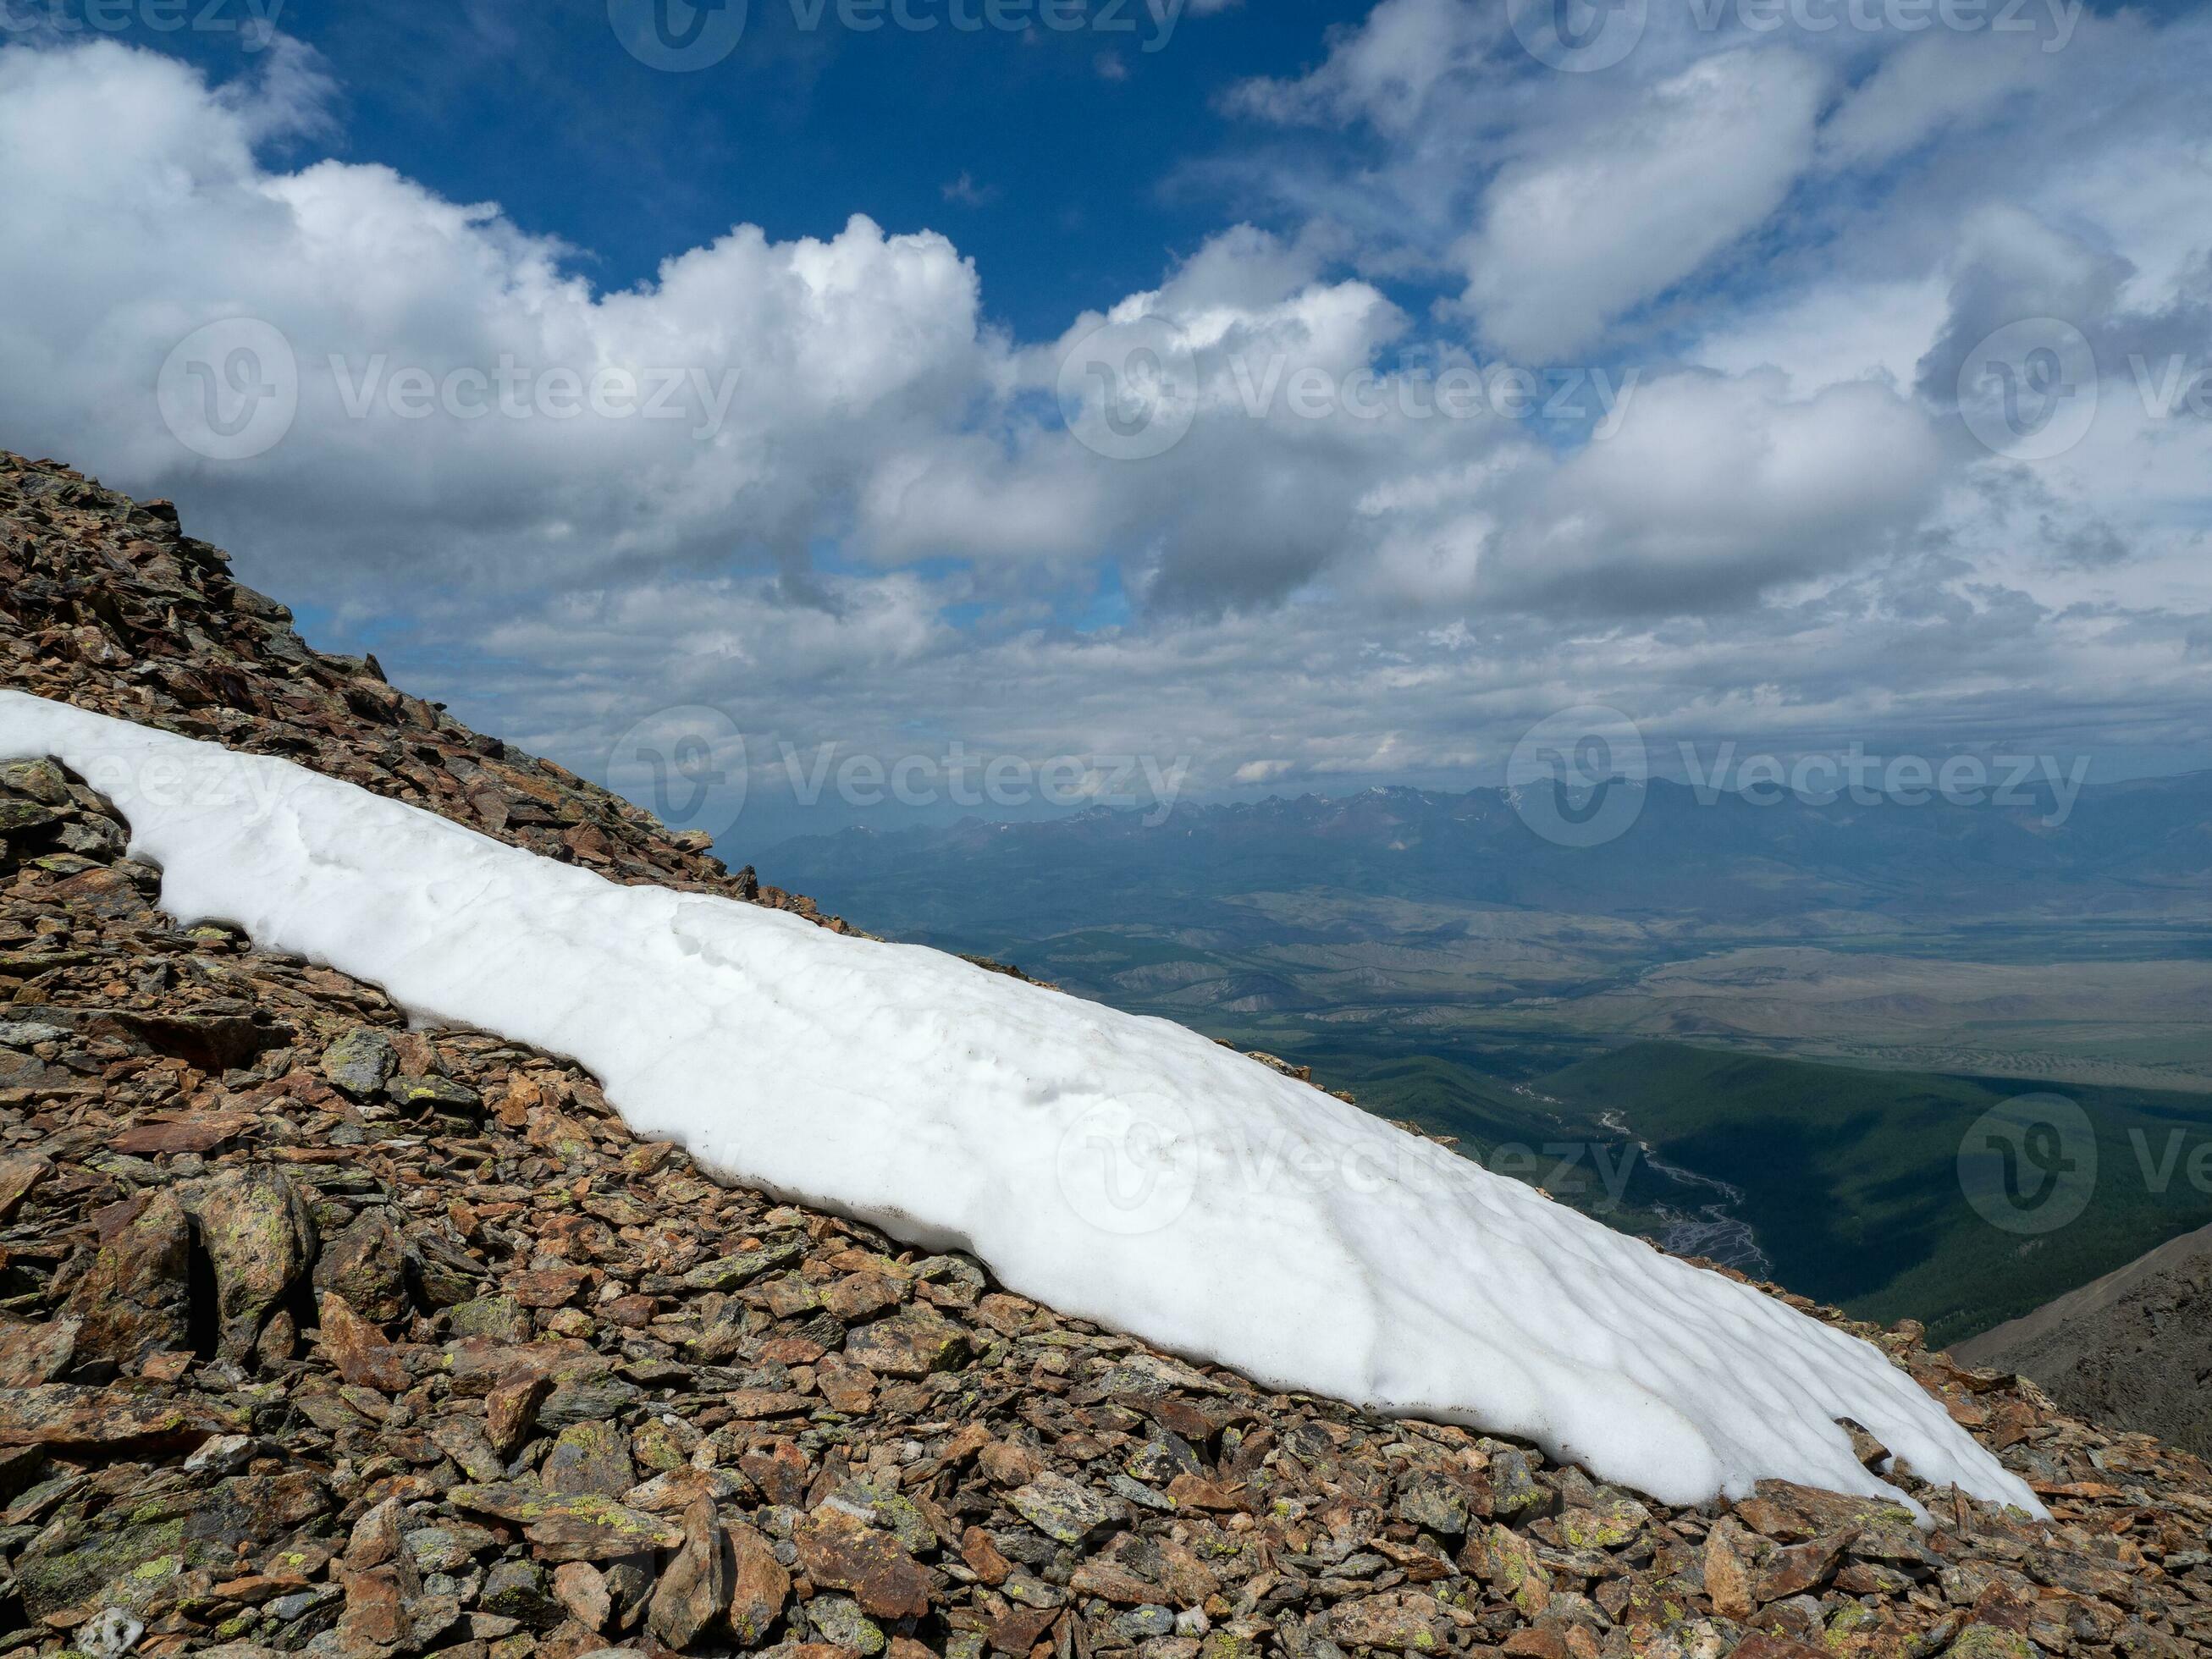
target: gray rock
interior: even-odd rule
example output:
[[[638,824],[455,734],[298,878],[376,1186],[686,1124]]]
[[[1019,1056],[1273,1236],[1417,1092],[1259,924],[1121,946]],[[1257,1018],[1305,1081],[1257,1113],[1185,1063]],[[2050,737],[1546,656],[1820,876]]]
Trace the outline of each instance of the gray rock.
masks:
[[[864,1656],[878,1655],[888,1644],[883,1628],[866,1616],[851,1597],[840,1595],[822,1595],[806,1605],[807,1621],[817,1639],[857,1650]]]
[[[399,1237],[383,1206],[368,1206],[325,1246],[315,1265],[312,1281],[319,1291],[334,1291],[365,1318],[380,1324],[394,1322],[406,1310],[405,1252]]]
[[[305,1273],[316,1252],[316,1231],[307,1205],[291,1181],[281,1172],[262,1165],[233,1169],[179,1190],[182,1200],[199,1227],[203,1242],[214,1267],[219,1321],[217,1357],[241,1363],[248,1359],[274,1310]]]
[[[542,1427],[558,1429],[572,1425],[603,1421],[616,1418],[643,1395],[643,1389],[620,1378],[608,1376],[558,1383],[538,1409],[538,1420]]]
[[[547,1491],[570,1494],[593,1492],[617,1498],[636,1483],[627,1435],[611,1422],[595,1419],[571,1424],[562,1429],[540,1470],[541,1480]]]
[[[559,1621],[562,1611],[550,1594],[544,1569],[533,1561],[508,1559],[495,1563],[487,1574],[477,1599],[479,1607],[486,1612],[514,1619],[537,1628],[546,1628]]]
[[[398,1056],[390,1037],[374,1027],[359,1026],[342,1036],[325,1050],[321,1061],[322,1074],[335,1087],[356,1100],[366,1100],[376,1096],[398,1069]]]
[[[1079,1545],[1125,1518],[1125,1512],[1118,1503],[1107,1499],[1086,1486],[1049,1469],[1007,1497],[1008,1505],[1045,1534],[1064,1544]]]
[[[1502,1520],[1513,1521],[1534,1518],[1548,1512],[1557,1504],[1557,1495],[1534,1480],[1526,1454],[1517,1449],[1509,1449],[1492,1454],[1490,1470],[1495,1516]]]
[[[890,1481],[848,1481],[828,1502],[890,1531],[909,1554],[921,1555],[938,1547],[940,1540],[919,1508]]]
[[[1145,1605],[1134,1608],[1115,1619],[1115,1628],[1117,1632],[1134,1641],[1173,1634],[1176,1618],[1172,1610],[1163,1605]]]
[[[1107,1484],[1114,1492],[1133,1505],[1164,1513],[1174,1513],[1179,1506],[1164,1493],[1116,1470],[1109,1475]]]
[[[404,1542],[420,1571],[427,1575],[459,1572],[466,1569],[477,1554],[493,1547],[494,1535],[483,1528],[456,1521],[415,1528],[404,1534]]]
[[[1471,1516],[1466,1493],[1445,1477],[1431,1472],[1417,1472],[1402,1482],[1395,1506],[1396,1516],[1412,1524],[1448,1536],[1464,1535]]]
[[[406,1607],[410,1650],[416,1651],[428,1650],[434,1644],[436,1638],[459,1621],[461,1611],[458,1597],[450,1592],[432,1591],[426,1586],[423,1594],[410,1599]]]
[[[392,1076],[384,1085],[384,1096],[393,1103],[411,1111],[473,1115],[481,1109],[482,1101],[477,1091],[447,1078],[432,1075],[400,1075]]]
[[[324,1585],[276,1597],[267,1604],[269,1612],[277,1622],[286,1624],[342,1594],[337,1586]]]
[[[49,806],[67,807],[72,800],[65,775],[52,760],[42,758],[0,763],[0,788],[21,795]]]
[[[188,1266],[190,1232],[185,1210],[173,1193],[165,1189],[143,1194],[119,1216],[108,1220],[90,1268],[76,1284],[64,1311],[82,1320],[74,1346],[77,1362],[101,1361],[131,1371],[151,1353],[183,1347],[188,1339]]]
[[[803,1257],[805,1241],[802,1238],[769,1242],[757,1249],[709,1261],[684,1273],[681,1281],[689,1290],[727,1291],[739,1287],[768,1272],[790,1265]]]
[[[447,1314],[455,1337],[479,1337],[516,1345],[531,1341],[532,1330],[529,1314],[512,1296],[495,1294],[475,1297],[453,1304]]]
[[[1195,1476],[1204,1474],[1202,1462],[1187,1440],[1165,1426],[1156,1426],[1148,1440],[1129,1457],[1125,1466],[1129,1474],[1163,1486],[1182,1473]]]

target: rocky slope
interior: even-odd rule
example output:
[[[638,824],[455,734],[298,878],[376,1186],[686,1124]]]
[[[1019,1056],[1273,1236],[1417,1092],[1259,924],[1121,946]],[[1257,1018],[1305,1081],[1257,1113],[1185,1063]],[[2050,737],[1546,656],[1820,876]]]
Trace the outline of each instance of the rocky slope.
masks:
[[[674,1147],[635,1139],[575,1066],[480,1031],[414,1031],[377,988],[159,911],[159,872],[126,860],[127,827],[83,784],[38,762],[0,770],[0,1651],[564,1659],[603,1650],[775,1652],[781,1659],[1259,1659],[1448,1651],[1548,1659],[2195,1654],[2212,1641],[2212,1478],[2194,1456],[2065,1416],[2030,1382],[1959,1369],[1905,1329],[1865,1330],[2050,1503],[2049,1525],[1917,1486],[1936,1523],[1923,1533],[1899,1509],[1771,1483],[1745,1501],[1664,1510],[1512,1443],[1259,1389],[1007,1294],[973,1261],[918,1255],[858,1225],[711,1183]],[[360,666],[316,658],[162,513],[46,467],[0,469],[0,663],[10,684],[298,759],[616,876],[739,886],[621,802],[453,726]]]
[[[703,831],[672,836],[641,808],[453,720],[440,707],[389,686],[376,659],[319,653],[299,638],[288,607],[230,579],[227,553],[181,533],[173,506],[163,500],[138,503],[58,465],[0,452],[0,684],[242,750],[280,756],[386,796],[437,811],[500,839],[623,880],[723,894],[816,916],[811,901],[760,884],[749,867],[732,874],[712,854]],[[841,933],[842,921],[816,917]]]
[[[2202,1455],[2212,1455],[2212,1226],[2169,1242],[2126,1266],[1959,1346],[1975,1364],[2002,1366],[2031,1376],[2067,1409],[2158,1436]]]

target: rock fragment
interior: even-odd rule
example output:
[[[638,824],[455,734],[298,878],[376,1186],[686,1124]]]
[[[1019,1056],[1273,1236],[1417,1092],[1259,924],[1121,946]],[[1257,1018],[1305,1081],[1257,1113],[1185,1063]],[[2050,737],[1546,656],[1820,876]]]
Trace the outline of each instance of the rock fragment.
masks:
[[[325,1051],[321,1062],[321,1073],[333,1086],[355,1100],[368,1100],[379,1094],[398,1067],[398,1055],[391,1038],[384,1031],[370,1026],[356,1026],[333,1042]]]
[[[687,1508],[682,1520],[682,1540],[663,1572],[648,1605],[647,1627],[665,1644],[681,1650],[728,1609],[731,1583],[724,1540],[714,1498],[702,1495]]]
[[[64,1309],[79,1324],[76,1351],[82,1359],[104,1361],[125,1372],[136,1371],[149,1355],[188,1346],[190,1220],[173,1191],[155,1188],[103,1213],[92,1265],[72,1291]]]
[[[216,1352],[219,1358],[240,1363],[252,1354],[265,1325],[307,1269],[316,1253],[316,1231],[313,1218],[295,1186],[285,1174],[264,1164],[231,1169],[182,1189],[179,1197],[195,1222],[213,1269],[217,1321]]]

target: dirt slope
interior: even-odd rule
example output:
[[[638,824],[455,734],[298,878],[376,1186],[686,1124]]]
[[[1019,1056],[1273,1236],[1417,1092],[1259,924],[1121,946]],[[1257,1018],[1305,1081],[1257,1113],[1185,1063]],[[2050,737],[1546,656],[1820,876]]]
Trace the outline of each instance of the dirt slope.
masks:
[[[2203,1455],[2212,1454],[2212,1226],[2171,1241],[2139,1259],[2028,1314],[1959,1345],[1954,1353],[1966,1363],[2004,1367],[2032,1376],[2066,1408],[2120,1426],[2149,1432]]]

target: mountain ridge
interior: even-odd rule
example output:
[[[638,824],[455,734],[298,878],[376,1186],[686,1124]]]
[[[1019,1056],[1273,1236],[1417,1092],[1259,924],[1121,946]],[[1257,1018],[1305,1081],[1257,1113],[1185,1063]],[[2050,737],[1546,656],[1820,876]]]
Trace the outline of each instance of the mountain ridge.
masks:
[[[1954,1352],[1966,1363],[2001,1366],[2031,1376],[2069,1408],[2160,1437],[2203,1454],[2212,1453],[2212,1225],[2163,1243],[2137,1259],[2021,1316],[1957,1345]]]
[[[2212,870],[2212,769],[2083,786],[2063,823],[2043,825],[2057,809],[2046,784],[2024,805],[1784,801],[1770,805],[1662,779],[1636,786],[1646,805],[1626,830],[1599,847],[1563,847],[1542,839],[1515,811],[1511,788],[1484,787],[1453,792],[1380,785],[1347,795],[1271,796],[1257,801],[1177,805],[1157,825],[1148,808],[1095,805],[1048,819],[993,820],[970,815],[946,826],[878,830],[865,824],[775,843],[769,857],[825,872],[835,852],[859,848],[908,864],[936,851],[992,849],[1000,857],[1066,845],[1106,858],[1116,848],[1139,848],[1173,870],[1168,848],[1218,844],[1218,859],[1241,858],[1285,835],[1341,856],[1442,851],[1455,861],[1477,850],[1536,862],[1545,880],[1571,870],[1586,904],[1599,903],[1630,856],[1686,858],[1700,876],[1720,857],[1776,858],[1802,882],[1859,880],[1878,902],[1966,902],[1954,882],[1960,872],[1984,872],[2009,881],[2034,872],[2150,888],[2201,878]],[[1395,877],[1406,890],[1534,902],[1509,884],[1520,873],[1415,865]],[[1881,873],[1876,858],[1905,850],[1951,855],[1909,889],[1896,873]],[[1884,838],[1875,858],[1863,850],[1871,830]],[[2190,891],[2191,914],[2203,914],[2202,893]],[[1662,908],[1659,893],[1645,893],[1644,908]],[[2146,802],[2159,809],[2146,823]]]

